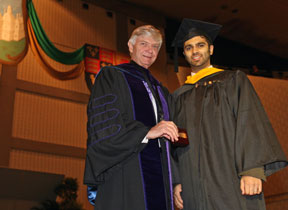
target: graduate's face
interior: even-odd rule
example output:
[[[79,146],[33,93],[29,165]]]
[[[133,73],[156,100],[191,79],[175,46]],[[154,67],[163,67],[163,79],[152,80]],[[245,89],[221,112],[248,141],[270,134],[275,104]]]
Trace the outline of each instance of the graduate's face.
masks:
[[[128,41],[128,45],[130,53],[131,59],[139,65],[147,69],[153,64],[157,57],[160,47],[160,43],[157,41],[152,38],[154,37],[142,35],[136,38],[135,45]]]
[[[204,37],[199,36],[195,36],[184,43],[184,54],[186,58],[187,62],[188,61],[192,68],[196,68],[199,70],[206,68],[210,66],[210,57],[213,53],[213,45],[209,45],[207,41]]]

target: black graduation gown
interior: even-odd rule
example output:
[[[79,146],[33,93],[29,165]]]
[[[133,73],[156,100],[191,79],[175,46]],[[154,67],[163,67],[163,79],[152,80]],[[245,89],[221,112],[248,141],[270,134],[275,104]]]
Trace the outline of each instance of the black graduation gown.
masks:
[[[175,91],[176,105],[176,124],[180,127],[186,128],[187,130],[190,143],[187,147],[180,147],[175,149],[176,159],[178,159],[178,165],[179,175],[175,172],[174,183],[181,183],[183,192],[184,206],[184,210],[246,210],[265,209],[265,204],[263,194],[254,196],[242,196],[240,189],[240,173],[247,170],[264,166],[265,173],[266,177],[286,166],[287,166],[287,161],[261,103],[251,83],[244,73],[240,71],[221,71],[201,79],[195,84],[186,84]]]
[[[147,73],[152,84],[156,85],[162,103],[165,121],[169,119],[168,101],[169,93],[167,89],[163,88],[157,80],[152,77],[148,70],[133,63],[116,66],[102,68],[96,78],[87,109],[88,115],[87,132],[88,130],[87,150],[84,179],[84,183],[93,189],[97,189],[97,194],[95,202],[95,210],[169,210],[173,209],[172,200],[172,180],[170,166],[170,154],[168,141],[160,139],[161,148],[160,149],[157,140],[150,140],[147,144],[142,142],[149,129],[156,124],[155,116],[149,93],[146,88],[147,84],[143,80],[142,74],[139,70]]]

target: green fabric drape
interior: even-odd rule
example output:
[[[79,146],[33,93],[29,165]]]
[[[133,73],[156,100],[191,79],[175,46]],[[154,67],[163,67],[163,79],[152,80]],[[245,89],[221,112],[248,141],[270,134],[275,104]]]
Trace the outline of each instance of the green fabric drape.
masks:
[[[52,42],[50,41],[42,27],[34,7],[32,0],[28,0],[27,3],[27,8],[29,17],[31,21],[32,26],[38,42],[42,49],[50,58],[63,64],[70,65],[77,64],[81,62],[84,58],[85,45],[73,52],[63,52],[56,48]]]

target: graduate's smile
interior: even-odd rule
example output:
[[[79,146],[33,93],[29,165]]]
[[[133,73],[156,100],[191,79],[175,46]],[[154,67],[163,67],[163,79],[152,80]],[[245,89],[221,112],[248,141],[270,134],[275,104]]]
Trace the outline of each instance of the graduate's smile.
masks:
[[[195,56],[194,56],[191,58],[195,61],[199,61],[201,58],[201,56],[199,55]]]

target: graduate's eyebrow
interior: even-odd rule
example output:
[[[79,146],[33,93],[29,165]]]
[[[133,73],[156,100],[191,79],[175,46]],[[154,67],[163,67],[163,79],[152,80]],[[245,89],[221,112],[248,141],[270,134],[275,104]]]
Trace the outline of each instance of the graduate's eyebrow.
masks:
[[[208,43],[204,41],[200,41],[202,42],[198,42],[197,45],[202,44],[206,45]]]
[[[189,47],[191,47],[203,44],[206,45],[207,43],[203,41],[201,41],[193,45],[192,44],[188,44],[184,46],[184,48]]]

